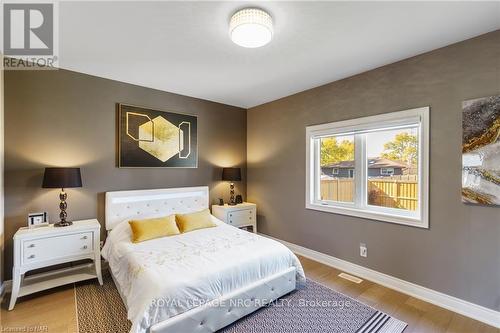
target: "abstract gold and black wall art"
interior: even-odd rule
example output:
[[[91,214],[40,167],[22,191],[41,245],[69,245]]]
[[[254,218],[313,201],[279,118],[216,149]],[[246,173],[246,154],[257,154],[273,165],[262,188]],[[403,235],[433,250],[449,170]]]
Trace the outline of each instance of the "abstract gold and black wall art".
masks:
[[[119,167],[155,167],[178,168],[197,168],[197,116],[157,110],[123,104],[118,104],[119,130],[118,148],[119,152],[118,161]]]
[[[466,203],[472,203],[486,205],[500,205],[500,95],[464,101],[462,107],[463,111],[462,118],[463,133],[462,152],[462,201]]]

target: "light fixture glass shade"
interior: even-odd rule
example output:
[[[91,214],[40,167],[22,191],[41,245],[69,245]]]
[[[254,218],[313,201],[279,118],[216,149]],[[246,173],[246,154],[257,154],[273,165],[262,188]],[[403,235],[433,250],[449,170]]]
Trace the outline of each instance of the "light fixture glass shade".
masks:
[[[246,8],[236,12],[231,18],[229,31],[231,39],[235,44],[248,48],[257,48],[265,45],[271,41],[273,34],[273,26],[272,17],[266,12],[257,8]]]

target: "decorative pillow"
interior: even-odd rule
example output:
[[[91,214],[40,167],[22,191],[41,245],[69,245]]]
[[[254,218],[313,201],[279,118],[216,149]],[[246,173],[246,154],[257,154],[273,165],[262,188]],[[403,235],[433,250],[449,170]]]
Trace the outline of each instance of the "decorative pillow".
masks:
[[[154,218],[139,220],[130,220],[129,222],[132,232],[132,242],[137,243],[148,240],[161,237],[176,235],[181,234],[177,226],[175,219],[175,215],[169,215],[169,216],[158,218]]]
[[[176,219],[177,225],[181,233],[183,233],[199,229],[214,227],[218,225],[212,221],[211,215],[209,209],[187,214],[176,214]]]

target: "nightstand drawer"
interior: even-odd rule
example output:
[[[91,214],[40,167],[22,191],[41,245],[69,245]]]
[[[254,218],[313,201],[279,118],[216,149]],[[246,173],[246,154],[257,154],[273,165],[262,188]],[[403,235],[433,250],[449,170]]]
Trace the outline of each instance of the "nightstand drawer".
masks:
[[[256,213],[257,212],[256,205],[252,203],[244,202],[245,203],[234,205],[212,205],[212,214],[217,218],[227,224],[241,229],[245,228],[248,232],[249,226],[255,234],[257,232],[257,228]]]
[[[23,264],[28,264],[48,260],[52,260],[73,255],[84,254],[93,252],[93,232],[85,232],[87,233],[82,233],[50,237],[41,239],[29,240],[23,241]]]
[[[255,218],[253,212],[255,211],[252,209],[246,209],[244,210],[232,211],[227,214],[227,218],[228,224],[235,226],[253,224]]]

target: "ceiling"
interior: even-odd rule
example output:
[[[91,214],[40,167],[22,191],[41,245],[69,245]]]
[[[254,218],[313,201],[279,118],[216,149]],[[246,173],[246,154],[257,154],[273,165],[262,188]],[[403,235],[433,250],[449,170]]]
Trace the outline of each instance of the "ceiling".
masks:
[[[59,29],[60,67],[97,76],[237,106],[248,108],[274,100],[314,87],[476,36],[500,28],[500,2],[255,2],[60,2]],[[275,34],[272,42],[262,48],[246,49],[233,44],[228,37],[228,21],[233,11],[249,5],[258,6],[270,12],[275,22]]]

